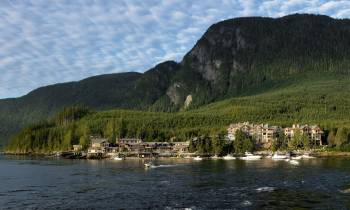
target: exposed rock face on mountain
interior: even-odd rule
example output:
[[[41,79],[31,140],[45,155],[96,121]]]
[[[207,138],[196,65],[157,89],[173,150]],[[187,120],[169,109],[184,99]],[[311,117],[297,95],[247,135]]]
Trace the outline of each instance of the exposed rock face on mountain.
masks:
[[[260,88],[266,84],[284,79],[300,73],[318,73],[325,72],[349,74],[349,63],[345,60],[349,58],[350,36],[350,20],[338,20],[326,16],[308,15],[292,15],[276,19],[255,17],[247,18],[237,18],[217,23],[210,27],[189,53],[188,52],[181,63],[183,71],[191,72],[192,75],[196,73],[200,79],[189,81],[183,78],[175,81],[182,84],[183,95],[193,94],[194,102],[199,105],[208,101],[214,101],[224,97],[232,96],[243,93],[248,89]]]
[[[124,73],[96,76],[77,82],[58,84],[40,88],[20,98],[0,100],[0,138],[5,139],[27,123],[39,120],[51,115],[64,107],[80,104],[88,106],[93,109],[125,108],[140,109],[147,109],[157,111],[172,111],[197,107],[201,105],[227,98],[256,91],[261,91],[275,83],[281,82],[285,79],[301,74],[317,75],[327,73],[349,75],[350,69],[350,20],[333,19],[327,16],[309,15],[291,15],[276,19],[256,17],[239,18],[222,21],[211,26],[195,45],[184,57],[181,63],[170,61],[162,63],[143,73]]]

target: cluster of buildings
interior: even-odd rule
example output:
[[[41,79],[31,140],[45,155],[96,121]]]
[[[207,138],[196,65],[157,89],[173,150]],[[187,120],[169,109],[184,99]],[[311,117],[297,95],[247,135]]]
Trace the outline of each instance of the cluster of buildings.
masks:
[[[231,124],[227,130],[229,135],[227,135],[228,139],[232,141],[235,140],[235,135],[238,130],[242,131],[247,135],[251,137],[256,140],[257,144],[265,148],[269,148],[271,145],[274,139],[278,138],[280,135],[284,135],[287,141],[291,140],[295,135],[298,132],[302,134],[306,134],[309,138],[312,144],[317,145],[322,145],[322,136],[324,132],[322,130],[319,126],[315,125],[304,125],[294,124],[290,127],[283,128],[279,126],[273,126],[266,124],[255,124],[247,122],[242,122],[244,123],[239,123]]]
[[[141,139],[129,138],[125,138],[117,139],[115,143],[110,143],[107,138],[91,136],[90,141],[91,139],[90,147],[88,148],[87,157],[90,158],[99,158],[121,156],[148,157],[169,156],[182,156],[186,155],[189,151],[189,142],[145,142]],[[79,145],[73,145],[74,151],[78,151],[83,148]]]
[[[98,158],[122,156],[147,157],[155,157],[162,156],[166,157],[173,156],[185,156],[190,155],[189,150],[190,141],[184,142],[146,142],[141,139],[133,138],[121,138],[116,140],[115,143],[110,143],[108,139],[91,135],[90,139],[91,143],[86,154],[88,158]],[[324,133],[320,127],[316,125],[305,125],[293,124],[292,127],[287,127],[283,128],[279,126],[273,126],[266,124],[257,124],[246,122],[241,122],[239,123],[231,124],[227,130],[228,132],[226,140],[234,142],[236,133],[239,129],[242,131],[248,136],[254,139],[259,146],[263,148],[270,148],[273,141],[281,135],[283,135],[288,142],[294,137],[297,132],[303,135],[306,134],[313,145],[322,145],[322,137]],[[74,152],[78,153],[82,151],[83,149],[81,145],[73,145]]]

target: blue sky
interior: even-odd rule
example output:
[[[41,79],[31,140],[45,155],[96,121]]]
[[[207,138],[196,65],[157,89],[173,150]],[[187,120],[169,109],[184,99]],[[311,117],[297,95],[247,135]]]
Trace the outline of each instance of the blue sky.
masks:
[[[143,72],[158,63],[169,59],[180,61],[185,53],[190,50],[195,43],[211,24],[226,19],[243,16],[261,16],[278,17],[293,13],[309,13],[324,14],[338,18],[350,18],[350,1],[336,0],[332,1],[316,0],[193,0],[105,0],[0,0],[0,98],[17,97],[25,94],[38,87],[56,83],[79,80],[94,75],[130,71]]]

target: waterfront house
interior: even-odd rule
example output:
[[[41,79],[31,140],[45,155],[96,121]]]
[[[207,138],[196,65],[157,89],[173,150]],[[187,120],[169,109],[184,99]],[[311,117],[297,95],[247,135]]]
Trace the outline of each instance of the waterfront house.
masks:
[[[108,147],[110,144],[107,138],[95,137],[93,136],[90,138],[91,142],[91,147],[93,148],[97,148]]]
[[[148,157],[152,157],[166,154],[167,155],[171,155],[170,150],[171,152],[171,143],[165,142],[145,142],[141,139],[133,138],[123,138],[121,139],[117,139],[116,141],[119,147],[119,151],[128,153],[128,155],[142,157],[140,158]]]
[[[150,154],[154,155],[169,156],[174,155],[174,153],[184,153],[188,152],[189,144],[189,142],[145,142],[141,139],[133,138],[120,138],[122,139],[117,139],[116,142],[117,143],[119,147],[119,151],[123,152],[127,152],[130,154],[137,154],[150,155]]]
[[[265,125],[262,130],[261,141],[259,143],[264,146],[262,147],[269,148],[271,146],[274,139],[278,138],[279,134],[282,132],[282,128],[278,126],[273,126]]]
[[[83,147],[81,146],[83,145],[73,145],[73,151],[77,152],[81,151]]]
[[[297,124],[293,124],[292,127],[288,127],[284,128],[284,134],[287,140],[289,141],[294,137],[296,132],[300,132],[302,134],[306,134],[313,145],[322,145],[322,136],[324,133],[321,128],[317,125],[312,125],[310,126],[306,124],[304,125]]]
[[[229,128],[227,130],[228,134],[227,136],[230,141],[234,141],[235,139],[235,135],[238,130],[243,130],[241,131],[247,130],[248,126],[250,126],[249,122],[245,122],[241,123],[242,122],[238,123],[230,124]]]
[[[160,153],[168,153],[168,154],[172,152],[172,143],[166,142],[148,142],[148,144],[152,144],[155,152]]]
[[[119,151],[136,152],[144,152],[145,150],[145,145],[143,140],[142,139],[132,138],[119,138],[121,139],[117,139],[116,142],[117,143],[119,147]]]
[[[119,147],[111,146],[107,147],[106,146],[105,153],[107,154],[104,154],[108,157],[114,157],[118,155],[119,153]]]
[[[267,124],[254,124],[247,122],[242,122],[244,123],[239,123],[231,124],[227,130],[228,132],[227,136],[229,140],[234,141],[236,132],[239,130],[243,131],[246,135],[254,139],[259,146],[267,148],[271,146],[273,140],[278,137],[279,133],[282,131],[281,127],[277,126],[270,126]]]
[[[256,140],[256,143],[260,146],[265,148],[269,148],[272,144],[273,140],[284,134],[284,135],[288,142],[292,139],[297,131],[302,134],[306,134],[310,140],[313,145],[322,145],[322,136],[324,132],[322,130],[318,125],[310,125],[312,126],[306,125],[294,124],[290,127],[282,128],[278,126],[271,126],[267,124],[253,124],[248,122],[239,123],[231,124],[227,130],[228,131],[227,138],[232,141],[235,140],[235,135],[238,130],[242,131],[248,136]]]
[[[189,151],[189,146],[190,142],[188,141],[184,142],[175,142],[171,143],[173,144],[172,151],[173,149],[173,152],[180,154],[184,153],[188,153]]]
[[[185,142],[145,142],[141,139],[135,138],[117,138],[115,144],[110,144],[106,138],[97,137],[91,136],[91,143],[88,149],[88,157],[95,158],[112,157],[120,154],[141,157],[167,156],[171,156],[181,154],[185,154],[189,152],[189,141]]]
[[[91,142],[90,146],[88,149],[88,157],[101,157],[105,156],[105,155],[110,144],[108,140],[109,139],[99,137],[91,136],[90,140]]]
[[[146,142],[144,143],[146,150],[146,151],[150,151],[160,156],[171,156],[175,155],[176,156],[180,154],[184,154],[189,152],[189,141],[185,142]]]
[[[133,144],[140,144],[144,142],[142,139],[134,138],[119,138],[121,139],[117,139],[116,142],[116,143],[120,145]]]
[[[324,133],[321,128],[317,125],[313,125],[309,127],[311,128],[310,130],[310,134],[311,140],[314,145],[322,145],[322,137]]]

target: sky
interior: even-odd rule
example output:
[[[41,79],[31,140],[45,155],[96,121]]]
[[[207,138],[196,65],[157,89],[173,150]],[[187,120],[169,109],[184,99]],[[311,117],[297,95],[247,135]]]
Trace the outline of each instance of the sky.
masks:
[[[189,51],[210,25],[222,20],[236,17],[251,16],[279,17],[295,13],[309,13],[329,15],[335,18],[350,18],[350,0],[336,0],[330,1],[318,0],[191,0],[33,0],[0,0],[0,98],[19,97],[38,87],[63,82],[80,80],[93,75],[131,71],[144,72],[158,63],[167,60],[181,61],[185,53]]]

